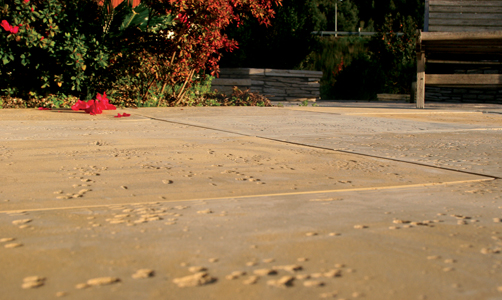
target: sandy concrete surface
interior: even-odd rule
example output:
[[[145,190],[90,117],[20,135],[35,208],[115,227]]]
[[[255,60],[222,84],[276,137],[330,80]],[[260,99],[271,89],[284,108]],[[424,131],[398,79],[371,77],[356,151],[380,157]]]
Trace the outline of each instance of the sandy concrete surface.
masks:
[[[502,108],[495,105],[430,105],[424,110],[413,109],[410,103],[321,103],[321,107],[269,107],[149,108],[121,110],[132,117],[117,119],[111,111],[95,117],[74,111],[0,110],[0,299],[402,299],[502,299]]]

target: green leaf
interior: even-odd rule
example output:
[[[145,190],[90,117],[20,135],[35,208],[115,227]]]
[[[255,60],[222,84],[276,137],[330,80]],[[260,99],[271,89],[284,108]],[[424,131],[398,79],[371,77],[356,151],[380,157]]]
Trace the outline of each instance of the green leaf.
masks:
[[[138,27],[140,27],[140,29],[146,28],[147,23],[150,10],[149,8],[141,4],[140,4],[130,13],[124,17],[123,21],[119,29],[121,31],[131,28]]]

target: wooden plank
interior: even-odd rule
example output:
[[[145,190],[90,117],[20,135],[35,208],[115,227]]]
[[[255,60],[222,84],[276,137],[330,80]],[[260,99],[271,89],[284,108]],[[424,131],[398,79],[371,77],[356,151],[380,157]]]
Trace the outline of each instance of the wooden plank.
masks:
[[[417,55],[417,78],[416,105],[417,108],[422,109],[425,107],[425,85],[426,81],[425,66],[425,61],[426,61],[424,52],[418,52]]]
[[[502,57],[500,56],[491,56],[484,53],[480,54],[475,53],[475,54],[469,53],[471,54],[461,53],[436,53],[426,52],[427,58],[427,62],[430,60],[445,60],[468,61],[483,61],[487,59],[493,60],[497,60],[502,61]]]
[[[491,48],[491,50],[501,49],[502,45],[501,46],[500,40],[497,40],[492,43],[491,44],[486,42],[477,44],[476,41],[464,40],[460,42],[452,42],[451,44],[443,42],[424,42],[423,45],[427,48],[445,48],[445,49],[449,48],[453,49],[462,47],[476,49]]]
[[[502,54],[500,51],[501,49],[490,51],[483,51],[482,49],[468,48],[461,49],[451,50],[451,48],[439,48],[423,47],[424,51],[428,54],[436,54],[440,55],[443,54],[449,53],[453,55],[457,55],[463,54],[472,56],[484,54],[487,57],[483,60],[498,60],[502,59]],[[472,58],[468,60],[477,60],[480,58]]]
[[[429,59],[428,58],[427,63],[432,64],[454,64],[473,65],[502,65],[502,62],[494,61],[468,61],[448,60],[441,60]]]
[[[430,10],[432,10],[434,6],[463,6],[480,7],[484,6],[487,7],[502,6],[502,2],[500,1],[454,1],[442,0],[440,1],[430,0],[429,4]]]
[[[459,49],[454,51],[450,49],[446,49],[430,48],[425,47],[424,50],[428,55],[431,54],[435,54],[439,55],[444,54],[460,55],[462,54],[474,56],[472,55],[484,55],[487,57],[484,59],[488,59],[492,60],[496,59],[500,59],[502,58],[502,54],[500,52],[494,51],[484,51],[480,49],[467,49],[469,48]]]
[[[424,51],[422,49],[423,42],[422,44],[422,35],[423,33],[419,28],[416,32],[416,53]],[[427,27],[426,25],[425,27]]]
[[[430,13],[429,6],[429,0],[425,0],[424,18],[424,31],[429,31],[429,17]]]
[[[472,51],[481,51],[485,50],[487,52],[493,52],[502,50],[502,46],[500,45],[493,45],[489,46],[485,45],[479,45],[479,46],[471,44],[457,44],[453,45],[435,44],[425,44],[425,45],[424,49],[428,49],[433,50],[431,49],[450,51],[448,50],[455,51],[455,49],[457,49],[461,48],[468,49]]]
[[[502,7],[472,7],[452,6],[435,6],[429,10],[430,12],[437,13],[498,13],[502,12]]]
[[[502,29],[497,31],[475,32],[423,32],[421,37],[422,41],[434,41],[441,40],[445,41],[452,40],[483,40],[498,39],[502,39]]]
[[[498,26],[477,26],[473,27],[459,26],[434,25],[429,25],[429,32],[482,32],[495,30],[496,31],[501,31],[502,27]]]
[[[502,74],[425,74],[425,81],[427,85],[483,85],[498,86],[502,86]]]
[[[487,14],[469,13],[430,13],[429,15],[429,19],[432,20],[440,19],[443,20],[448,20],[452,19],[457,20],[472,20],[472,19],[476,20],[480,19],[485,20],[497,20],[502,21],[502,13]]]
[[[477,51],[485,49],[487,53],[491,53],[502,50],[502,45],[499,43],[495,43],[491,45],[481,44],[479,45],[467,43],[464,44],[460,43],[455,43],[450,45],[442,43],[434,44],[436,43],[423,43],[424,49],[435,50],[444,50],[446,51],[450,50],[454,51],[456,49],[463,48],[468,49],[472,51]],[[502,51],[500,54],[502,55]]]
[[[462,54],[479,55],[484,54],[487,56],[486,59],[491,59],[502,58],[502,54],[500,52],[500,48],[498,52],[496,51],[484,51],[481,49],[468,49],[470,48],[459,49],[454,51],[450,49],[446,49],[430,48],[425,47],[424,50],[427,54],[431,53],[440,54],[451,53],[449,54],[456,55]],[[493,56],[488,56],[491,55]]]
[[[502,41],[501,37],[496,39],[491,39],[493,40],[485,39],[477,39],[447,40],[427,40],[423,42],[424,44],[429,45],[450,46],[452,47],[464,45],[471,45],[481,47],[485,46],[489,46],[502,45]]]
[[[496,26],[498,27],[502,26],[502,18],[492,19],[488,20],[484,19],[434,19],[430,18],[429,21],[429,26],[437,25],[460,26],[466,26],[470,27],[473,26],[479,27],[477,26],[487,27]]]

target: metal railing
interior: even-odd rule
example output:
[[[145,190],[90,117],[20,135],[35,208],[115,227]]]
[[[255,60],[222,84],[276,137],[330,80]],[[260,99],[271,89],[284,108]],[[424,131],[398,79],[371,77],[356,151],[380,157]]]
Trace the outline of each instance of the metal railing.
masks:
[[[324,35],[328,36],[335,35],[335,37],[340,36],[371,36],[375,35],[379,32],[364,32],[359,29],[357,32],[345,31],[314,31],[310,33],[313,35],[317,35],[324,36]],[[398,31],[397,36],[401,36],[405,33],[399,32]]]

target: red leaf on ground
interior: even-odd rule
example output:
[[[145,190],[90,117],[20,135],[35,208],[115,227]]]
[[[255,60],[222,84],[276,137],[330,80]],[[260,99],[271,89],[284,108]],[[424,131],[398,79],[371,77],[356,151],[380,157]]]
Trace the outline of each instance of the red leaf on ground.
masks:
[[[102,103],[104,111],[105,110],[116,110],[116,107],[113,105],[109,103],[109,99],[106,96],[106,92],[104,92],[103,95],[102,95],[98,93],[96,97],[96,99],[100,101]]]
[[[93,115],[101,114],[103,109],[103,105],[97,100],[90,100],[86,103],[89,105],[85,110],[85,112],[90,114]]]
[[[122,114],[118,113],[117,116],[114,116],[115,118],[128,117],[132,115],[125,113]]]
[[[88,108],[88,103],[81,100],[78,100],[77,103],[76,103],[70,108],[75,111],[81,110],[84,110]]]

